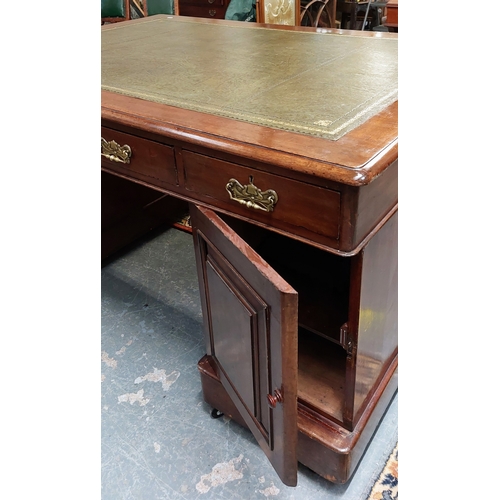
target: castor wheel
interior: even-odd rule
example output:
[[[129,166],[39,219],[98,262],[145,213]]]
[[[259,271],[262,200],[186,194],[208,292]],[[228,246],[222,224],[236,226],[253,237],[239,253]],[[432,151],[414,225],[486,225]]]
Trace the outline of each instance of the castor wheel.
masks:
[[[218,410],[219,409],[214,408],[211,413],[211,418],[217,419],[223,416],[224,414]]]

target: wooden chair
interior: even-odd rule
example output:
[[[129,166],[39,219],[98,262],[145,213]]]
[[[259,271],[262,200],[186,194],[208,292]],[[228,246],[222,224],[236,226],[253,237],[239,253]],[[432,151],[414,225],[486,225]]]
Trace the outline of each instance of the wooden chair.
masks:
[[[112,23],[129,20],[131,19],[130,6],[130,0],[101,0],[101,24],[108,23]]]
[[[256,10],[257,22],[262,23],[288,25],[296,26],[300,25],[300,0],[257,0]]]
[[[327,28],[335,28],[340,27],[340,22],[336,21],[337,0],[302,0],[301,3],[300,20],[302,26],[309,26]]]
[[[333,27],[339,27],[336,21],[336,14],[337,0],[257,0],[257,22],[271,24],[298,25],[330,28]]]
[[[388,0],[381,0],[377,1],[371,0],[338,0],[338,9],[342,16],[341,27],[347,29],[371,30],[376,27],[382,24],[382,13]]]

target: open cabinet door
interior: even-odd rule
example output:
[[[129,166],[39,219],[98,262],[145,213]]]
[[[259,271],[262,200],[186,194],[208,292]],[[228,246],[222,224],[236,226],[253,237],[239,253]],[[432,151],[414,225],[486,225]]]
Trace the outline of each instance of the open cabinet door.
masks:
[[[211,357],[218,371],[218,375],[224,388],[272,464],[284,484],[294,487],[297,483],[297,395],[298,347],[297,333],[298,315],[298,293],[276,273],[255,251],[212,211],[202,207],[191,205],[190,210],[202,302],[207,353]]]

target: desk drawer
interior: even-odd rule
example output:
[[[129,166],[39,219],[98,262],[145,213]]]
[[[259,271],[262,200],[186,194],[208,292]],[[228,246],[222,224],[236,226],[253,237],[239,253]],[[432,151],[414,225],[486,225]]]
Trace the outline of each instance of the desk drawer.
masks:
[[[340,192],[315,186],[203,155],[183,150],[182,154],[185,180],[183,185],[187,191],[191,192],[191,196],[212,205],[250,219],[262,222],[271,226],[309,238],[311,233],[319,234],[331,240],[339,240],[340,210]],[[260,189],[264,199],[264,207],[268,204],[268,190],[273,190],[277,196],[277,200],[271,212],[254,206],[246,195]],[[235,195],[240,201],[231,198],[230,190]],[[232,180],[237,181],[232,183],[228,190],[226,186]]]
[[[133,178],[153,183],[161,187],[165,184],[177,185],[177,173],[173,148],[153,141],[102,127],[101,132],[101,160],[104,167]]]
[[[180,11],[181,15],[193,17],[209,18],[220,19],[224,19],[227,8],[226,6],[216,5],[209,5],[207,2],[207,5],[183,5]]]
[[[223,19],[228,6],[229,0],[179,0],[179,9],[180,15],[197,17],[210,18]]]
[[[229,3],[229,0],[180,0],[180,8],[182,15],[186,15],[183,12],[185,8],[190,7],[210,8],[213,9],[217,8],[225,11]]]

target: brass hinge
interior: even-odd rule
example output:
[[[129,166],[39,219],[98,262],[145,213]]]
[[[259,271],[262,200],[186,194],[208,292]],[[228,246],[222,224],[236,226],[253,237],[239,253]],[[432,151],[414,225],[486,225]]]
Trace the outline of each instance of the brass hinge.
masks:
[[[354,349],[354,340],[349,330],[348,322],[346,322],[341,326],[340,331],[340,342],[343,348],[346,350],[348,357],[351,357]]]

